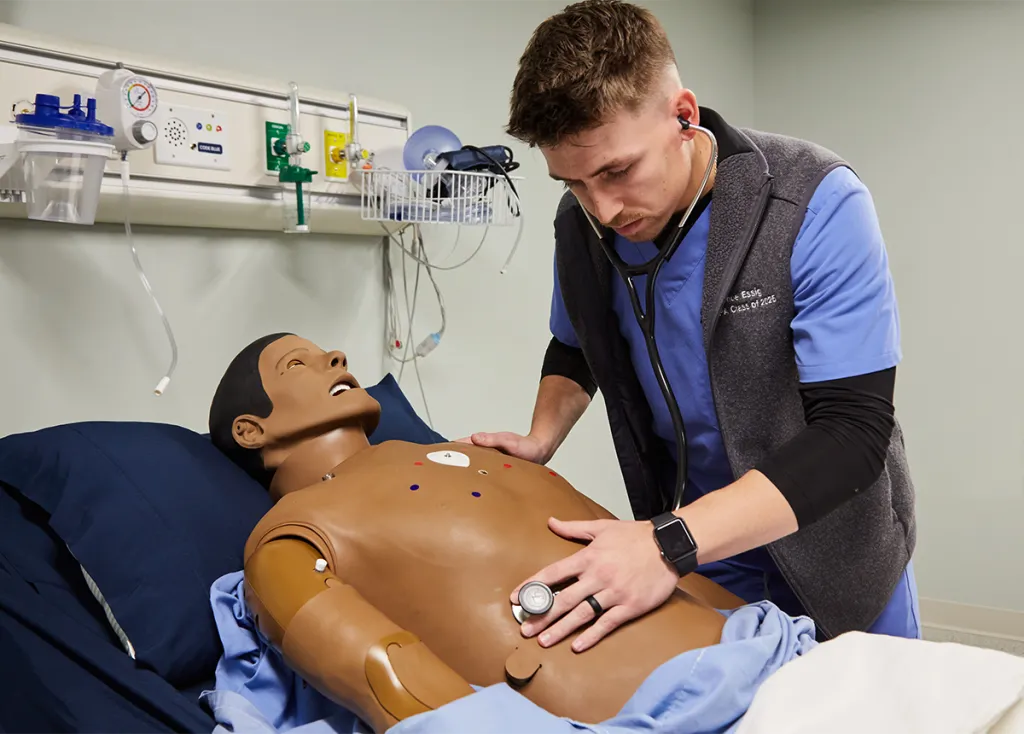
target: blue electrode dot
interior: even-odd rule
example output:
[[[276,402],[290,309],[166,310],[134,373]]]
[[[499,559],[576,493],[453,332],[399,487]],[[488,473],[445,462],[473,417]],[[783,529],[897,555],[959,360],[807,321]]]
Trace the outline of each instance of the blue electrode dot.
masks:
[[[414,484],[410,486],[410,490],[415,491],[419,489],[419,485],[418,484]]]
[[[477,491],[475,491],[471,493],[475,497],[480,497],[481,495],[481,493]]]

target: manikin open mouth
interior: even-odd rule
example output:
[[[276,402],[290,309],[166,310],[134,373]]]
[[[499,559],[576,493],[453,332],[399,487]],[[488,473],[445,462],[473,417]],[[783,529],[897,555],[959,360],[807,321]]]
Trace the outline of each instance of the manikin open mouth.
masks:
[[[331,396],[336,396],[355,387],[351,382],[346,379],[332,385],[329,392]]]

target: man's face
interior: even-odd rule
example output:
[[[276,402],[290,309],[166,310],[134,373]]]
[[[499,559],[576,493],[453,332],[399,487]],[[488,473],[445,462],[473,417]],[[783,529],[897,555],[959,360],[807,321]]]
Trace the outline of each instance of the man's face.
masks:
[[[266,418],[247,416],[236,419],[235,435],[239,442],[253,448],[271,449],[285,447],[294,442],[317,436],[347,425],[359,425],[369,434],[376,428],[380,414],[380,406],[359,384],[349,372],[346,355],[338,351],[326,352],[308,340],[295,336],[285,336],[267,346],[259,358],[259,371],[264,388],[273,405],[272,413]]]
[[[637,111],[621,111],[605,124],[577,135],[553,147],[542,148],[551,177],[564,182],[588,212],[602,225],[613,228],[619,235],[636,242],[650,241],[664,228],[673,214],[688,205],[687,196],[693,176],[693,144],[688,144],[698,132],[683,131],[677,118],[681,114],[691,122],[698,123],[696,101],[687,89],[674,96],[658,97]]]

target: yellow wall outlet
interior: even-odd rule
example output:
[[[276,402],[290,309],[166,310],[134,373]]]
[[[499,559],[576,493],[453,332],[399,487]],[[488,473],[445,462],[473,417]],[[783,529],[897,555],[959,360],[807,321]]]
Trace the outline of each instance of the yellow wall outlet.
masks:
[[[326,177],[331,178],[348,179],[348,166],[345,157],[345,148],[348,142],[348,133],[324,130],[324,172]]]

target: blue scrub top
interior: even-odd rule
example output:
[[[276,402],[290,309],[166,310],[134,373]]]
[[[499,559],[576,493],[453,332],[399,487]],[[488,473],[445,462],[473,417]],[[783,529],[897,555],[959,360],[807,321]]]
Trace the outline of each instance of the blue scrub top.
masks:
[[[800,382],[816,382],[843,378],[892,368],[901,361],[900,328],[896,298],[885,246],[869,191],[852,170],[843,166],[827,174],[814,193],[792,250],[791,267],[795,313],[791,323]],[[713,199],[685,236],[683,242],[659,273],[655,299],[657,314],[655,335],[664,368],[683,415],[688,442],[687,504],[734,481],[721,436],[711,390],[700,319],[705,258]],[[771,599],[791,615],[804,612],[764,547],[697,569],[749,602]],[[652,408],[655,433],[665,441],[673,458],[677,455],[672,420],[657,382],[622,279],[613,276],[613,306],[637,376]],[[556,267],[550,322],[553,336],[568,346],[579,346],[562,300]],[[642,263],[654,257],[657,248],[652,242],[634,243],[617,236],[615,249],[628,264]],[[641,302],[645,303],[646,276],[636,279]],[[901,585],[909,582],[905,573]]]

